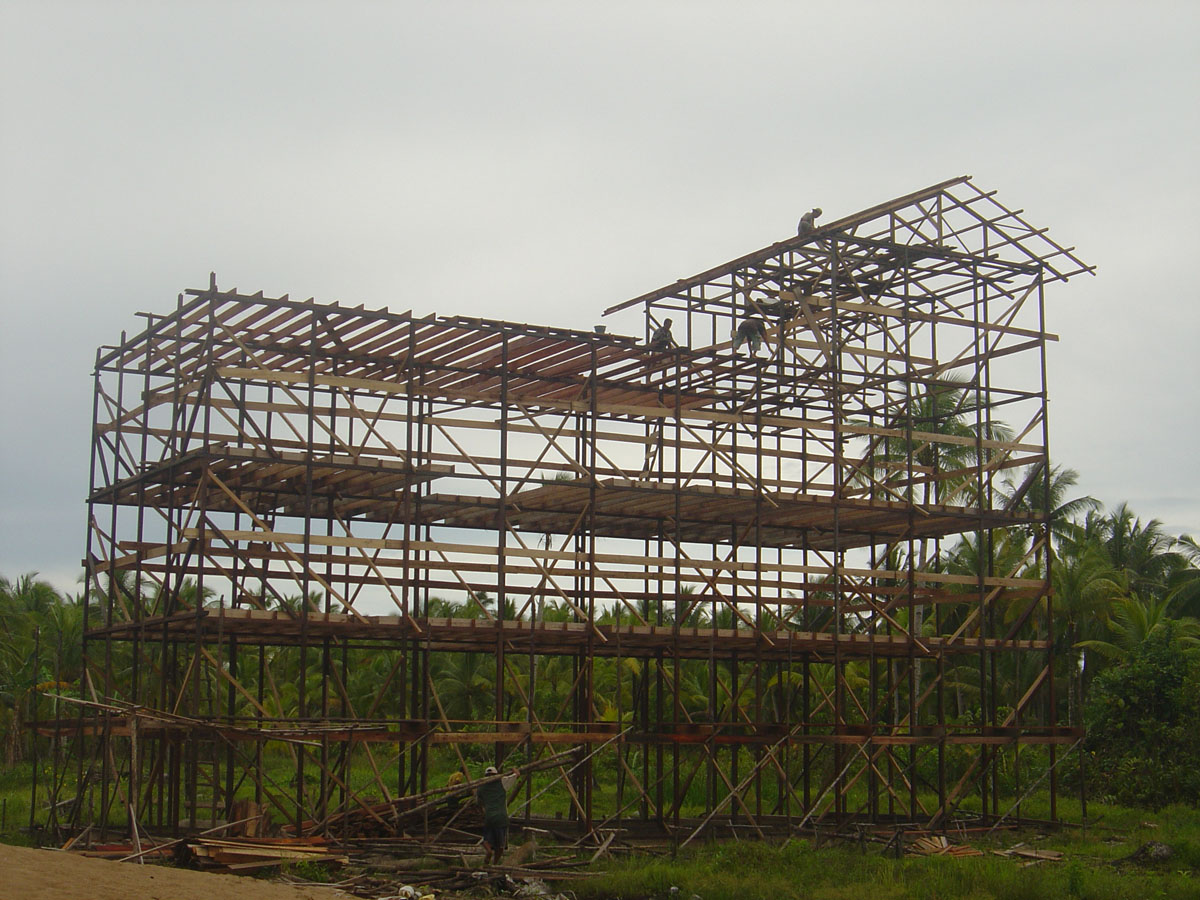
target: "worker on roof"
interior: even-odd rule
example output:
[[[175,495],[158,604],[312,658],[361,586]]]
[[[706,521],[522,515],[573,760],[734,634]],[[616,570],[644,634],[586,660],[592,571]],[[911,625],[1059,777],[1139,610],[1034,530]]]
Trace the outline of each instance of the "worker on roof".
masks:
[[[733,337],[732,349],[735,354],[743,343],[749,343],[751,355],[756,355],[764,340],[766,330],[764,322],[757,318],[747,318],[738,325]]]
[[[661,326],[654,332],[649,341],[648,348],[652,351],[664,351],[677,345],[671,333],[672,319],[666,318]]]
[[[483,774],[488,780],[476,790],[476,802],[484,811],[483,843],[485,851],[484,865],[499,864],[504,851],[507,847],[507,836],[509,821],[507,806],[507,793],[516,781],[519,774],[515,768],[509,775],[500,776],[496,767],[488,766]]]
[[[813,233],[816,229],[815,223],[815,219],[824,213],[821,208],[817,207],[812,209],[801,217],[798,227],[797,233],[801,236]]]

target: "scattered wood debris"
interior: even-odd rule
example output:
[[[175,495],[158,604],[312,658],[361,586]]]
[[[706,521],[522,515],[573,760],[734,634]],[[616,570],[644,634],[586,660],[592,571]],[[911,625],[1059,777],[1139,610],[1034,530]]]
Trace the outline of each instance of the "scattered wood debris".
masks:
[[[1061,861],[1064,857],[1063,852],[1051,850],[1040,850],[1030,847],[1023,842],[1005,850],[994,850],[993,854],[1011,858],[1019,858],[1033,862],[1052,861]]]
[[[149,859],[169,859],[171,855],[171,850],[163,846],[157,846],[137,852],[132,843],[96,843],[82,848],[71,848],[69,852],[82,857],[116,860],[123,860],[129,858],[131,854],[139,858]]]
[[[962,844],[953,844],[943,835],[931,835],[917,838],[906,845],[910,852],[917,854],[930,856],[941,855],[956,857],[969,857],[984,856],[982,852],[968,845]]]
[[[497,774],[397,798],[387,802],[372,802],[356,795],[352,797],[354,805],[345,811],[332,814],[321,820],[304,820],[299,826],[285,825],[281,830],[285,833],[301,836],[325,833],[370,837],[400,836],[407,831],[431,831],[440,836],[454,824],[477,833],[482,825],[482,813],[474,802],[474,794],[482,784],[505,777]],[[579,759],[577,751],[573,749],[513,769],[521,776],[518,787],[534,772],[556,768],[565,771],[567,765]]]
[[[199,838],[186,842],[187,852],[203,867],[235,873],[253,872],[280,866],[288,862],[304,862],[334,865],[343,865],[349,862],[349,857],[330,846],[328,841],[318,838],[262,838],[244,839]]]

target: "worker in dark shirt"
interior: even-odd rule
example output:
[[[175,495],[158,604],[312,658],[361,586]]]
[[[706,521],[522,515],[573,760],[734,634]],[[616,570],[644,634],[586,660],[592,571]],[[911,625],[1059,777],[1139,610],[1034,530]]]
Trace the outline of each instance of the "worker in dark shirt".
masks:
[[[765,335],[765,325],[761,319],[753,318],[747,318],[738,325],[733,338],[732,349],[735,354],[743,343],[749,344],[752,355],[757,353],[763,342]]]
[[[658,352],[667,350],[675,346],[676,343],[671,333],[672,319],[666,318],[661,326],[655,330],[650,339],[648,346],[649,350]]]
[[[515,768],[511,774],[490,780],[480,786],[476,793],[476,802],[483,809],[484,817],[483,840],[485,852],[484,864],[499,864],[507,843],[507,834],[509,822],[507,807],[507,794],[518,778],[518,772]],[[497,776],[498,772],[494,766],[490,766],[485,770],[484,777]]]

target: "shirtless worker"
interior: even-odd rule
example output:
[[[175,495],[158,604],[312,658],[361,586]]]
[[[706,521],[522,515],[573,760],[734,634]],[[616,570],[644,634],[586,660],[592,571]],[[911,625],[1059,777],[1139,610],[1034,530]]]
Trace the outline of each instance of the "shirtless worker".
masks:
[[[485,851],[484,865],[499,864],[504,851],[507,846],[507,834],[509,822],[507,807],[507,794],[518,778],[519,773],[515,768],[511,774],[490,780],[479,787],[476,792],[476,802],[484,811],[483,843]],[[497,776],[499,771],[493,766],[488,766],[484,773],[484,777]]]

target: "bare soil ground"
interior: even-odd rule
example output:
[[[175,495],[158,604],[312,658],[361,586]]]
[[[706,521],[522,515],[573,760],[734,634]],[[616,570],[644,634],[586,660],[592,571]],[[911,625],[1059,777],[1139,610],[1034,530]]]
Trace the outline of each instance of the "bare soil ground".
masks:
[[[208,873],[148,864],[143,865],[82,857],[69,852],[33,849],[0,844],[0,900],[331,900],[338,895],[330,889],[296,887],[248,877]]]

